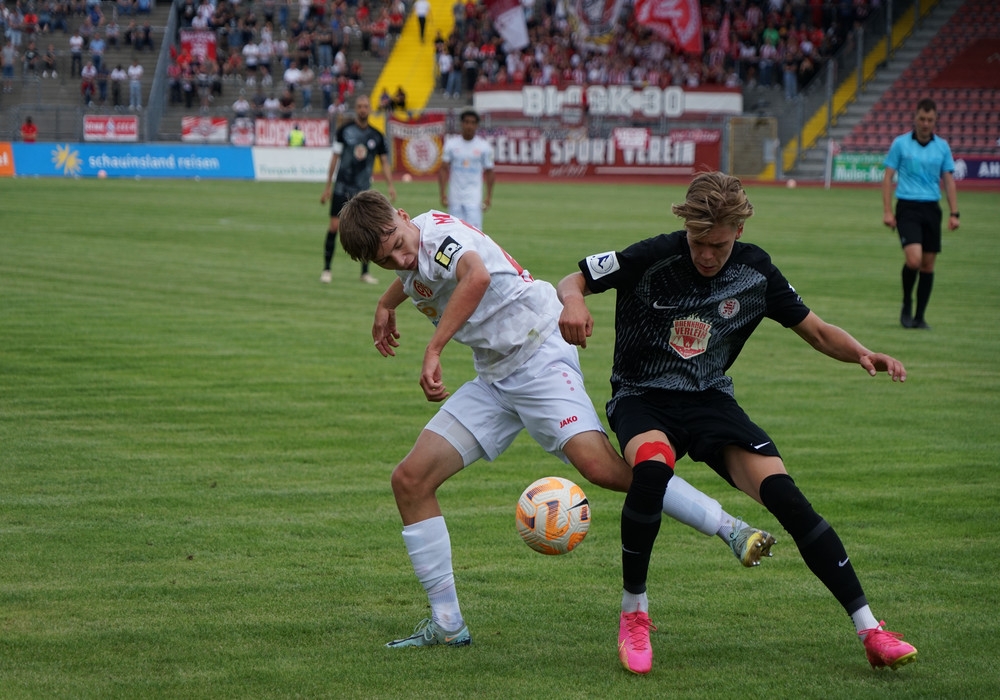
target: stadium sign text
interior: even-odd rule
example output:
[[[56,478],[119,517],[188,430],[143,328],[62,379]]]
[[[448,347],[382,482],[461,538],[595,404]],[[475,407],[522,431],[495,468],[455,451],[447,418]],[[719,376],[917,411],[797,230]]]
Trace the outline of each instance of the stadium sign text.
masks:
[[[743,98],[740,90],[715,87],[703,89],[687,89],[677,86],[662,88],[651,86],[638,88],[627,85],[569,85],[564,87],[527,85],[516,90],[506,89],[477,89],[474,98],[474,106],[481,112],[515,112],[527,117],[559,117],[584,112],[593,117],[625,118],[640,117],[644,118],[679,117],[695,114],[742,114]]]
[[[721,132],[717,130],[674,130],[666,135],[658,135],[645,128],[614,128],[608,138],[589,137],[584,130],[574,129],[543,130],[535,127],[493,128],[482,133],[493,148],[497,173],[555,177],[582,177],[590,175],[690,175],[697,166],[717,169],[720,159]]]

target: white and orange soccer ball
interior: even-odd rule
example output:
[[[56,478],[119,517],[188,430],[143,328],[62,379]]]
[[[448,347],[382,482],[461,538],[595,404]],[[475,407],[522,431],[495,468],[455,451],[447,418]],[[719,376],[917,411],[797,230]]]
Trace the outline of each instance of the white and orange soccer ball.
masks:
[[[516,526],[521,537],[528,546],[540,553],[550,555],[564,554],[573,550],[586,536],[590,523],[590,508],[588,500],[582,489],[570,480],[559,477],[551,476],[537,480],[527,487],[519,498],[516,510]]]

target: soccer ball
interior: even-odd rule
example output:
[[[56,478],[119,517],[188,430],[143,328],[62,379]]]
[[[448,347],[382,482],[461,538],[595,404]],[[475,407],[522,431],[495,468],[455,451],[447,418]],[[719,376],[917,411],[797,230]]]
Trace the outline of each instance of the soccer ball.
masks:
[[[797,187],[797,183],[795,179],[790,178],[786,181],[786,185],[788,189],[793,189]]]
[[[574,549],[586,536],[590,522],[590,509],[588,500],[583,491],[578,485],[564,478],[551,476],[537,480],[529,485],[520,496],[516,510],[516,526],[521,537],[528,546],[540,553],[550,555],[564,554]]]

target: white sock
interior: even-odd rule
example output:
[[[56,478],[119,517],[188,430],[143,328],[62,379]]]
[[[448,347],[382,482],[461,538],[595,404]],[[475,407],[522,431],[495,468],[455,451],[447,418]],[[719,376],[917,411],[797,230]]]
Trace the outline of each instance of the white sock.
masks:
[[[854,612],[851,616],[856,628],[859,633],[863,631],[877,628],[881,629],[878,619],[874,616],[869,606],[865,606]]]
[[[640,611],[648,614],[648,599],[646,591],[640,594],[633,594],[623,590],[622,604],[621,608],[623,612],[630,613]]]
[[[700,491],[675,474],[670,479],[663,499],[663,512],[674,519],[706,535],[718,534],[723,523],[729,523],[732,519],[723,510],[719,502]]]
[[[416,575],[427,593],[432,611],[432,620],[446,631],[453,631],[461,629],[464,623],[459,606],[452,567],[450,537],[443,516],[437,516],[424,521],[405,526],[402,533],[405,545]]]
[[[747,524],[739,518],[723,513],[723,518],[716,533],[724,542],[729,543],[733,533],[738,531],[747,526]]]

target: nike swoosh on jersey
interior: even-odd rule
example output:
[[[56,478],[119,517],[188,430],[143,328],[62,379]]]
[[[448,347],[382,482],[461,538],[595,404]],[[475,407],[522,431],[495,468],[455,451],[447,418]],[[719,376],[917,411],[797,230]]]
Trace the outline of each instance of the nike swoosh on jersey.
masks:
[[[666,310],[673,309],[677,308],[677,305],[662,305],[658,302],[654,301],[652,305],[654,309],[661,310]]]
[[[842,561],[838,561],[838,567],[844,567],[849,562],[849,558],[850,557],[846,558]]]
[[[752,445],[753,449],[755,450],[759,450],[764,447],[768,445],[772,441],[766,441],[766,442],[758,444],[759,445]]]

